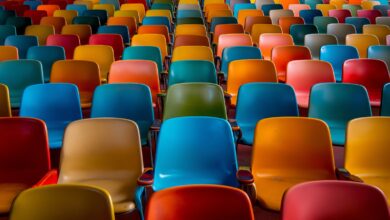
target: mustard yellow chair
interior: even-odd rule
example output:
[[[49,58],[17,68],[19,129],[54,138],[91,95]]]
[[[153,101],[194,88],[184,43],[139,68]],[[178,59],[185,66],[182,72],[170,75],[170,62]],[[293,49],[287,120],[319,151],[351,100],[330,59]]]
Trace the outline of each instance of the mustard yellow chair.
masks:
[[[89,38],[92,34],[92,29],[90,25],[82,24],[70,24],[72,25],[67,25],[63,26],[61,33],[61,34],[76,35],[79,37],[81,45],[82,44],[88,44]]]
[[[118,10],[114,12],[114,17],[131,17],[135,19],[136,20],[136,24],[140,24],[140,20],[141,22],[138,11],[134,10]]]
[[[84,60],[96,62],[98,64],[100,72],[100,77],[103,82],[107,81],[107,78],[111,65],[115,60],[114,56],[114,52],[111,46],[101,45],[82,45],[76,47],[74,53],[74,59],[77,60]]]
[[[111,199],[107,191],[99,188],[90,186],[60,184],[62,185],[52,185],[30,189],[23,192],[17,197],[13,205],[10,217],[11,220],[24,220],[28,219],[45,220],[98,220],[114,220],[115,218]]]
[[[48,36],[54,34],[55,32],[54,26],[48,25],[29,25],[31,26],[27,26],[25,30],[25,35],[36,36],[38,39],[39,45],[41,45],[41,46],[46,44],[46,40]]]
[[[316,9],[320,10],[322,12],[323,16],[329,16],[329,10],[333,10],[337,8],[336,7],[335,5],[327,4],[317,4],[316,7]]]
[[[11,46],[0,46],[0,62],[2,61],[11,60],[15,60],[19,59],[18,52],[18,51],[17,47]]]
[[[256,198],[261,205],[269,209],[278,211],[280,208],[283,194],[289,188],[299,183],[317,180],[329,180],[336,179],[336,175],[330,134],[328,126],[321,120],[309,118],[291,117],[276,117],[261,120],[256,126],[254,140],[252,158],[251,170],[254,177],[254,183],[256,187]]]
[[[261,16],[259,17],[264,16],[263,12],[261,10],[251,9],[243,9],[239,11],[237,16],[238,24],[241,24],[243,26],[245,25],[245,21],[248,16],[254,17]]]
[[[139,3],[126,3],[121,5],[120,10],[132,10],[137,11],[140,19],[142,22],[142,20],[145,16],[145,9],[143,4]]]
[[[343,0],[330,0],[329,3],[330,4],[335,6],[337,10],[338,9],[342,9],[342,7],[346,2]]]
[[[173,52],[172,58],[172,62],[183,60],[206,60],[211,62],[214,63],[214,60],[213,53],[210,47],[202,46],[179,46],[174,49]]]
[[[361,5],[362,9],[370,10],[373,9],[374,6],[376,5],[380,5],[380,2],[378,1],[364,0],[366,1],[362,1],[360,5]]]
[[[90,10],[94,7],[93,6],[94,2],[90,0],[77,0],[72,3],[74,4],[81,5],[85,5],[89,11]]]
[[[207,36],[206,26],[199,24],[180,24],[182,25],[177,25],[175,31],[175,36],[184,35],[190,35],[203,36]]]
[[[7,86],[3,84],[0,84],[0,117],[10,117],[12,116],[11,109],[10,100],[9,91]]]
[[[66,21],[67,24],[72,24],[73,18],[77,16],[78,16],[78,12],[75,10],[55,10],[53,16],[56,17],[64,17]]]
[[[367,58],[367,51],[369,46],[375,45],[379,45],[380,43],[378,37],[374,36],[376,35],[368,34],[350,34],[346,36],[346,45],[348,45],[356,47],[358,51],[360,59],[361,58]]]
[[[161,52],[163,59],[166,59],[169,54],[168,51],[168,46],[164,35],[160,34],[137,34],[132,37],[131,45],[134,46],[154,46],[159,48]]]
[[[126,213],[135,210],[134,196],[136,192],[137,182],[138,177],[142,174],[144,168],[143,165],[140,136],[137,124],[134,122],[126,119],[110,118],[95,118],[80,120],[69,124],[64,135],[63,147],[61,155],[60,172],[58,179],[58,184],[80,184],[100,187],[108,191],[112,199],[114,206],[115,214]]]
[[[115,6],[112,4],[94,4],[93,6],[93,10],[105,10],[107,12],[108,16],[109,17],[113,17],[114,15],[115,10]]]
[[[390,27],[386,25],[373,24],[363,25],[363,34],[370,34],[375,35],[378,39],[381,45],[386,45],[386,36],[389,35],[390,35]]]
[[[269,24],[255,24],[252,26],[251,35],[253,40],[256,44],[257,46],[259,43],[259,39],[262,34],[269,33],[282,33],[282,30],[280,26],[279,25]]]
[[[360,118],[350,121],[348,125],[346,134],[345,157],[345,168],[352,174],[358,177],[366,183],[380,188],[386,194],[388,204],[390,204],[390,186],[389,182],[390,174],[390,138],[389,134],[390,130],[390,117],[367,117],[365,118]]]

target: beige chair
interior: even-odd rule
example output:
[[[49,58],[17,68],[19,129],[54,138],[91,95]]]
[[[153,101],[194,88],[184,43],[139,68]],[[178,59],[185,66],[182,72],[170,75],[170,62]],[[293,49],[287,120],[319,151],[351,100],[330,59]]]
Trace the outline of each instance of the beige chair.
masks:
[[[279,18],[282,17],[293,17],[294,15],[293,11],[291,10],[283,9],[280,9],[276,10],[271,10],[270,13],[270,17],[272,21],[272,24],[278,24]]]
[[[336,36],[328,34],[307,34],[309,35],[305,35],[304,44],[304,45],[310,49],[312,56],[313,59],[319,59],[320,55],[320,50],[322,46],[332,44],[338,44],[338,42]]]
[[[327,24],[327,34],[333,35],[336,36],[337,39],[339,44],[345,44],[345,39],[348,34],[355,34],[356,32],[355,26],[351,24],[337,23]]]

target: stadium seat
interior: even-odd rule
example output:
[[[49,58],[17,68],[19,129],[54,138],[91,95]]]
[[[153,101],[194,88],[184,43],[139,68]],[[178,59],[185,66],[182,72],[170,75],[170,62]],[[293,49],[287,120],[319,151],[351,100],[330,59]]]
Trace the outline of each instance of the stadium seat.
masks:
[[[113,47],[114,55],[115,60],[119,60],[123,57],[122,56],[124,49],[124,45],[122,37],[120,34],[93,34],[95,35],[91,35],[89,39],[89,45],[105,45]]]
[[[346,45],[348,45],[356,47],[359,53],[359,57],[362,58],[367,58],[367,51],[369,46],[375,45],[379,45],[380,43],[377,37],[373,35],[369,34],[351,34],[346,36]]]
[[[271,24],[255,24],[252,26],[251,35],[251,36],[255,44],[258,45],[259,43],[259,39],[262,34],[271,33],[282,33],[282,29],[281,28],[279,25]]]
[[[185,46],[201,46],[210,47],[210,41],[208,37],[206,36],[188,35],[178,35],[175,37],[173,49],[174,48],[175,49],[176,47]]]
[[[311,9],[307,10],[303,10],[299,12],[299,17],[302,17],[304,20],[306,25],[307,24],[313,24],[314,17],[321,16],[323,16],[321,11],[317,9]]]
[[[304,45],[310,49],[312,56],[313,59],[320,59],[320,51],[323,46],[330,45],[337,45],[338,42],[336,37],[334,35],[326,34],[307,34],[306,36],[305,34]]]
[[[328,12],[330,17],[333,17],[337,18],[339,23],[345,23],[345,19],[348,17],[352,17],[351,11],[347,9],[336,9],[332,10],[328,10],[330,11]]]
[[[58,46],[63,47],[65,51],[66,59],[73,59],[74,51],[76,47],[80,45],[80,40],[78,36],[76,35],[60,34],[56,34],[54,35],[50,35],[48,36],[46,45],[49,46]]]
[[[76,35],[79,37],[80,43],[81,44],[88,44],[89,37],[92,35],[92,30],[90,26],[85,24],[68,24],[70,25],[65,25],[62,29],[61,34],[64,35]]]
[[[379,59],[383,61],[387,64],[388,70],[390,67],[390,47],[388,46],[382,45],[378,45],[376,46],[370,46],[368,49],[368,58],[373,59]]]
[[[338,23],[338,19],[334,17],[318,16],[313,18],[313,24],[317,27],[318,31],[318,33],[327,33],[327,25],[329,24]]]
[[[356,30],[356,33],[360,33],[359,34],[363,33],[363,26],[369,24],[370,24],[370,22],[367,18],[359,17],[348,17],[345,19],[345,23],[348,24],[350,24],[354,26]]]
[[[11,60],[15,60],[19,59],[18,53],[18,49],[16,47],[12,46],[0,46],[0,62],[2,61]]]
[[[18,54],[20,59],[26,59],[27,55],[27,52],[29,48],[34,46],[38,46],[38,38],[35,36],[14,35],[13,35],[11,35],[6,38],[4,42],[4,45],[9,46],[13,46],[17,48],[18,48]]]
[[[4,45],[5,39],[9,36],[13,36],[17,34],[16,32],[16,28],[12,25],[0,25],[0,45]]]
[[[363,28],[363,34],[368,34],[375,35],[378,39],[381,45],[386,45],[386,36],[390,34],[390,27],[386,25],[382,25],[377,24],[373,25],[364,25]]]
[[[221,61],[220,70],[224,75],[224,78],[227,79],[228,73],[229,64],[233,61],[237,60],[256,59],[261,59],[262,55],[259,49],[255,47],[247,46],[233,46],[235,47],[230,47],[223,50]]]
[[[173,85],[180,83],[203,82],[213,83],[216,84],[218,83],[217,79],[217,75],[214,63],[204,60],[185,60],[181,61],[177,61],[172,63],[169,70],[168,81],[168,88]]]
[[[283,17],[279,18],[279,24],[281,28],[283,33],[289,34],[290,32],[290,27],[295,24],[304,24],[304,20],[300,17]]]
[[[172,62],[183,60],[206,60],[214,63],[214,59],[213,54],[211,48],[204,46],[179,46],[174,49],[172,57]]]
[[[360,17],[364,17],[368,19],[369,19],[371,24],[375,24],[376,17],[380,17],[381,16],[381,12],[377,10],[368,9],[364,9],[362,10],[357,10],[357,16]]]
[[[294,44],[297,45],[304,45],[304,43],[305,35],[309,34],[313,34],[318,33],[318,30],[316,26],[311,24],[295,24],[290,27],[290,33],[294,41]]]
[[[149,60],[155,62],[157,65],[158,70],[160,74],[165,71],[164,70],[163,62],[162,58],[161,53],[159,48],[154,46],[131,46],[133,47],[128,47],[124,50],[122,58],[124,60]]]
[[[337,23],[333,24],[328,24],[327,29],[327,34],[333,35],[336,36],[339,45],[340,44],[345,44],[346,42],[346,36],[350,34],[354,34],[356,33],[356,29],[354,25],[350,24],[340,23]]]

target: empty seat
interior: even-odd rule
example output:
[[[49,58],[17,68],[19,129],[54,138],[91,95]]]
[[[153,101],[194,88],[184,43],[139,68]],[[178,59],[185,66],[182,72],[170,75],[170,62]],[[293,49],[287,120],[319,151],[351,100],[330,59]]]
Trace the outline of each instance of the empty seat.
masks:
[[[40,20],[40,24],[43,25],[50,25],[54,27],[55,33],[56,34],[61,34],[62,28],[66,25],[66,21],[65,18],[61,17],[44,17]]]
[[[18,52],[18,48],[17,48],[13,46],[0,46],[0,61],[12,60],[16,60],[19,59]]]
[[[363,28],[363,34],[368,34],[375,35],[378,39],[381,45],[386,45],[386,36],[390,34],[390,27],[383,25],[375,24],[377,25],[364,25]]]
[[[76,47],[80,45],[80,40],[78,36],[76,35],[68,35],[57,34],[53,35],[50,35],[48,36],[46,45],[49,46],[59,46],[64,48],[66,59],[73,59],[74,51]]]
[[[356,47],[359,53],[359,57],[362,58],[367,58],[367,50],[369,46],[375,45],[379,45],[380,43],[378,39],[375,35],[367,34],[351,34],[346,36],[346,45],[348,45]]]
[[[370,46],[368,49],[368,58],[373,59],[379,59],[383,61],[387,64],[388,70],[390,67],[390,47],[388,46],[382,45],[378,45],[376,46]]]
[[[279,25],[271,24],[255,24],[252,26],[251,35],[251,36],[254,41],[254,43],[258,45],[259,43],[259,39],[262,34],[271,33],[282,33],[282,30],[280,26]]]
[[[295,24],[304,24],[304,20],[300,17],[282,17],[280,18],[279,19],[279,24],[283,32],[289,34],[290,32],[290,27]]]
[[[227,79],[228,73],[228,69],[231,62],[236,60],[253,59],[261,59],[262,55],[259,49],[254,47],[248,46],[233,46],[235,47],[230,47],[223,50],[221,61],[220,70],[224,75],[225,79]]]
[[[315,25],[307,24],[295,24],[290,27],[290,34],[292,35],[294,42],[295,45],[304,45],[304,43],[305,35],[310,34],[318,33],[318,30],[316,26]]]
[[[253,44],[253,42],[251,36],[247,34],[224,34],[226,35],[221,35],[219,38],[218,46],[217,47],[217,51],[216,55],[219,57],[223,56],[222,55],[222,51],[226,48],[236,46],[252,46]]]
[[[356,29],[354,26],[354,25],[342,23],[339,23],[335,24],[329,24],[327,28],[327,34],[328,34],[336,36],[337,39],[339,44],[345,44],[346,42],[346,36],[350,34],[354,34],[356,33]]]
[[[94,34],[96,35],[91,35],[89,39],[89,45],[106,45],[112,47],[114,54],[115,60],[117,60],[121,59],[123,53],[124,47],[124,45],[122,37],[120,34]]]
[[[122,58],[124,60],[149,60],[155,62],[157,66],[158,70],[159,74],[160,73],[164,72],[163,60],[162,59],[161,53],[159,48],[154,46],[131,46],[133,47],[128,47],[124,50]]]
[[[359,17],[348,17],[345,19],[345,23],[348,24],[350,24],[354,26],[356,30],[356,33],[363,33],[363,26],[369,24],[370,24],[370,22],[367,18]]]
[[[336,9],[332,10],[329,10],[329,15],[330,17],[334,17],[337,18],[339,23],[345,23],[345,19],[352,16],[351,11],[347,9]]]
[[[270,17],[272,21],[272,24],[278,24],[279,18],[282,17],[290,17],[294,16],[294,15],[293,11],[284,9],[279,9],[275,10],[271,10],[269,14]]]
[[[16,35],[10,35],[12,36],[8,36],[5,40],[4,45],[13,46],[17,48],[18,48],[18,54],[20,59],[26,59],[27,55],[27,52],[29,48],[34,46],[38,46],[38,40],[36,36],[32,36]]]
[[[0,45],[4,45],[5,40],[8,36],[15,35],[16,35],[16,28],[12,25],[0,25]]]
[[[382,94],[381,110],[380,115],[383,116],[390,116],[390,84],[388,83],[384,86]]]
[[[313,24],[314,17],[321,16],[322,16],[322,12],[320,10],[314,9],[311,9],[307,10],[303,10],[299,12],[299,16],[303,18],[305,22],[305,24]]]
[[[199,82],[205,82],[217,84],[217,75],[214,63],[206,60],[184,60],[182,61],[176,61],[172,63],[169,70],[168,81],[168,87],[172,86],[172,85],[180,83]]]
[[[327,28],[328,24],[338,23],[338,19],[334,17],[326,17],[316,16],[318,17],[314,17],[313,23],[317,28],[319,33],[327,33]]]
[[[322,47],[323,46],[330,45],[334,44],[332,45],[338,44],[337,38],[333,35],[327,34],[307,34],[306,36],[305,34],[304,45],[310,49],[312,56],[313,59],[320,59],[320,51]]]
[[[73,24],[69,25],[70,24],[66,25],[62,28],[61,34],[70,35],[77,35],[79,38],[81,44],[88,44],[89,37],[92,35],[92,30],[90,26],[85,24]]]
[[[357,10],[357,16],[360,17],[364,17],[368,19],[369,19],[371,24],[375,24],[376,20],[376,17],[380,17],[381,16],[381,12],[377,10],[368,9],[365,9],[361,10]]]

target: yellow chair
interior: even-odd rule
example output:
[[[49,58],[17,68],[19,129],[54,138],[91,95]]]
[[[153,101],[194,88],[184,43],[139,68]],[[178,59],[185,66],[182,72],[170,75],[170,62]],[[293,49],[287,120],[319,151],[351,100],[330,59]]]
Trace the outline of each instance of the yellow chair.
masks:
[[[7,86],[3,84],[0,84],[0,117],[11,117],[12,115],[10,101],[9,91]],[[0,53],[1,55],[1,51]]]
[[[173,22],[172,15],[170,11],[171,10],[163,10],[157,9],[159,10],[148,10],[145,15],[146,16],[151,17],[156,16],[161,17],[159,16],[166,17],[167,17],[172,24]]]
[[[92,34],[92,30],[90,25],[82,24],[73,24],[71,25],[67,25],[63,26],[61,33],[62,34],[68,34],[77,35],[80,39],[81,44],[88,44],[89,38]]]
[[[55,32],[54,26],[48,25],[29,25],[31,26],[27,26],[25,30],[25,35],[36,36],[38,39],[39,45],[44,45],[46,44],[46,40],[48,36],[54,34]]]
[[[137,34],[133,36],[131,43],[132,46],[154,46],[160,48],[161,54],[164,60],[169,54],[168,53],[168,47],[166,41],[165,36],[161,34]]]
[[[359,57],[362,58],[367,58],[367,50],[369,46],[375,45],[379,45],[380,43],[378,39],[375,35],[369,34],[350,34],[346,36],[346,45],[348,45],[356,47],[359,53]]]
[[[374,6],[376,5],[380,5],[380,2],[378,1],[373,1],[365,0],[367,1],[362,1],[361,4],[362,9],[370,10],[373,9]]]
[[[199,3],[199,1],[197,0],[180,0],[179,3],[180,4],[193,4],[198,5]]]
[[[118,10],[120,11],[115,11],[114,13],[114,17],[130,17],[135,18],[137,24],[140,24],[140,19],[138,11],[134,10]]]
[[[172,62],[183,60],[206,60],[211,62],[214,63],[214,60],[213,53],[210,47],[202,46],[179,46],[174,49],[173,52],[172,58]]]
[[[248,83],[255,82],[277,82],[277,76],[275,67],[272,61],[262,60],[249,59],[247,60],[236,60],[229,63],[228,70],[227,86],[226,93],[228,93],[230,97],[231,105],[235,106],[237,102],[237,97],[238,91],[241,85]]]
[[[181,25],[177,25],[175,31],[175,36],[182,35],[190,35],[203,36],[207,36],[206,26],[199,24],[179,24]]]
[[[390,138],[389,134],[390,130],[390,117],[368,117],[364,118],[355,119],[349,122],[346,134],[345,157],[345,168],[352,174],[360,178],[366,183],[380,188],[386,194],[388,204],[390,204],[390,187],[389,183],[390,173],[389,166],[390,168]]]
[[[281,203],[284,192],[289,188],[299,183],[317,180],[327,180],[336,179],[335,167],[329,128],[323,121],[311,118],[291,117],[277,117],[260,120],[258,123],[255,130],[252,159],[251,170],[254,177],[254,181],[256,188],[256,197],[262,206],[272,210],[280,210]]]
[[[27,219],[52,220],[54,219],[59,220],[115,220],[113,205],[109,193],[103,189],[95,187],[83,185],[74,185],[62,184],[60,185],[52,185],[30,189],[23,192],[17,197],[13,205],[10,217],[11,220],[23,220]]]
[[[260,36],[263,34],[268,33],[282,33],[282,30],[280,26],[279,25],[269,24],[254,24],[252,27],[251,36],[256,45],[258,45]]]
[[[212,3],[205,5],[203,10],[205,15],[205,18],[208,18],[208,15],[210,11],[223,10],[230,10],[230,8],[228,4],[225,4],[224,2],[222,3]]]
[[[91,0],[77,0],[72,3],[74,4],[76,4],[85,5],[89,11],[90,10],[94,7],[93,6],[94,2]]]
[[[69,124],[65,131],[61,159],[58,183],[78,183],[100,187],[108,191],[114,204],[115,213],[122,213],[129,212],[135,209],[134,197],[137,184],[137,180],[144,170],[143,164],[139,130],[137,124],[130,120],[114,118],[96,118],[80,120]]]
[[[72,24],[73,18],[77,16],[78,16],[78,12],[75,10],[55,10],[53,16],[56,17],[64,17],[66,21],[67,24]]]
[[[19,59],[18,52],[18,51],[17,47],[11,46],[0,46],[0,62],[2,61],[11,60],[15,60]]]
[[[121,5],[120,10],[134,10],[138,12],[141,22],[142,20],[145,16],[145,8],[143,4],[139,3],[126,3]]]
[[[254,16],[252,17],[259,16],[264,16],[263,12],[261,10],[249,9],[243,9],[238,12],[237,21],[238,19],[238,24],[241,24],[243,26],[245,25],[245,21],[248,16]]]
[[[114,16],[115,8],[116,7],[112,4],[94,4],[93,6],[93,10],[103,10],[107,11],[108,17],[110,17]]]
[[[386,45],[386,36],[389,35],[390,35],[390,27],[386,25],[373,24],[363,25],[363,34],[368,34],[375,35],[378,39],[381,45]]]
[[[323,16],[329,16],[329,10],[333,10],[337,8],[336,7],[335,5],[327,4],[317,4],[316,7],[316,9],[320,10],[322,12]]]
[[[232,17],[233,15],[231,11],[232,10],[226,9],[222,10],[212,10],[208,12],[207,17],[207,23],[211,23],[212,18],[217,17]]]
[[[333,5],[337,8],[335,9],[342,9],[342,5],[346,3],[344,0],[330,0],[329,4]]]
[[[115,61],[114,54],[114,52],[111,46],[101,45],[82,45],[77,47],[76,46],[74,53],[74,59],[77,60],[84,60],[96,62],[98,64],[100,72],[100,77],[102,82],[108,81],[107,80],[108,73],[112,63]]]

